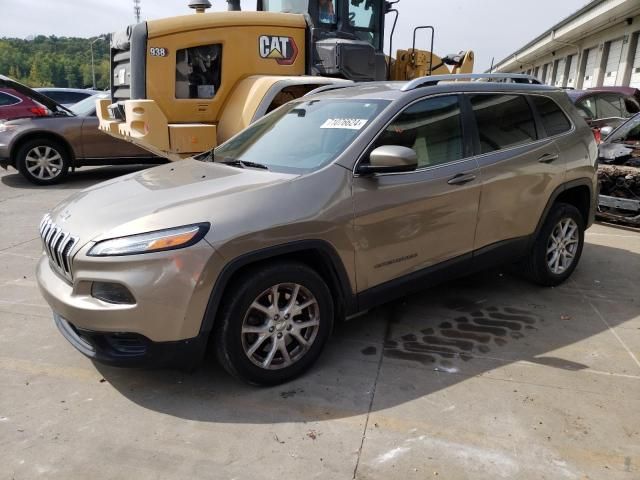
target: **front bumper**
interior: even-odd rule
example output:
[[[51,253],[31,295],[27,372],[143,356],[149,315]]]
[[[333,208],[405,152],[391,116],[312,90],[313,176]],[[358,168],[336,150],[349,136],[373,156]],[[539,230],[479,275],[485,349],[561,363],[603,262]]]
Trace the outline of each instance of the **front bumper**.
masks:
[[[6,144],[2,142],[0,142],[0,167],[4,168],[6,169],[9,165],[13,165],[11,164],[10,155],[10,150],[8,144]]]
[[[87,245],[73,256],[73,283],[55,270],[46,254],[42,255],[36,270],[36,279],[42,295],[53,311],[79,330],[104,334],[137,334],[155,343],[187,341],[199,336],[210,295],[221,264],[219,257],[205,240],[185,249],[139,255],[107,258],[86,256]],[[134,303],[118,304],[106,302],[93,296],[92,289],[94,282],[117,283],[127,288],[132,295]]]
[[[190,339],[170,342],[154,342],[141,335],[133,333],[121,333],[98,332],[78,328],[59,315],[54,312],[54,321],[61,334],[79,351],[86,356],[98,362],[113,366],[122,367],[176,367],[191,368],[199,364],[205,353],[208,335],[202,334]]]

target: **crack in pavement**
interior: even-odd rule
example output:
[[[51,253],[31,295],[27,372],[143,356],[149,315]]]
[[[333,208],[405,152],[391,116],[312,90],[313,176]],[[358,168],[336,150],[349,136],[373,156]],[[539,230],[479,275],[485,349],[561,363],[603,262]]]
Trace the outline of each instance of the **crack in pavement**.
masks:
[[[0,252],[4,252],[6,251],[25,244],[35,240],[37,240],[40,238],[39,236],[34,238],[6,247],[0,249]]]
[[[362,452],[366,438],[366,434],[375,396],[378,381],[384,356],[384,348],[381,348],[379,360],[371,392],[371,396],[365,421],[360,446],[358,450],[356,462],[353,473],[352,480],[356,479]],[[397,312],[398,302],[393,302],[388,305],[389,310],[387,318],[387,323],[382,345],[384,346],[389,337],[393,318],[395,317]]]
[[[630,356],[637,366],[640,368],[640,361],[634,353],[627,345],[604,317],[597,307],[593,304],[589,298],[573,279],[570,279],[576,286],[580,292],[584,300],[591,308],[623,347]]]

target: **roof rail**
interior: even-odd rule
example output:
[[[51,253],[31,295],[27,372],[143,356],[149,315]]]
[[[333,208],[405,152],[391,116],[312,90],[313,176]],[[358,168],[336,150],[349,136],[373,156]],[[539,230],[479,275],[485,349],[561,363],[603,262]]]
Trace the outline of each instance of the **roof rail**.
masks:
[[[536,77],[530,75],[522,74],[495,73],[493,74],[459,74],[437,75],[421,77],[410,81],[402,87],[401,91],[408,91],[423,87],[434,86],[441,82],[466,81],[495,81],[501,83],[542,84]]]
[[[329,84],[318,87],[306,93],[304,97],[313,95],[317,93],[345,88],[354,86],[355,84],[354,82],[346,83]]]

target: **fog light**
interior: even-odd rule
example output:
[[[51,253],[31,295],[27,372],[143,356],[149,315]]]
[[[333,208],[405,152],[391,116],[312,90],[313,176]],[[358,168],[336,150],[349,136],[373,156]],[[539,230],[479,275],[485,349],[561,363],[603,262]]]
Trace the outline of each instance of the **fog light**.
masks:
[[[124,286],[120,284],[107,282],[93,282],[91,292],[93,297],[109,303],[118,304],[135,304],[135,299],[129,290]]]

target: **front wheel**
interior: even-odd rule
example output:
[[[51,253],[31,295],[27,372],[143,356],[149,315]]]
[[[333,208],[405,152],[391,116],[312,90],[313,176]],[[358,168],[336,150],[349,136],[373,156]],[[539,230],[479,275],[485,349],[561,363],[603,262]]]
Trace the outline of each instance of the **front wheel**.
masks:
[[[218,360],[229,373],[252,384],[273,385],[287,381],[301,374],[312,365],[319,356],[332,330],[334,313],[330,290],[320,275],[306,265],[297,263],[281,263],[268,265],[249,272],[232,284],[227,291],[227,300],[224,305],[214,335]]]
[[[47,139],[34,139],[27,142],[19,148],[16,158],[17,168],[24,177],[32,183],[39,185],[50,185],[60,182],[67,174],[71,162],[67,150],[57,142]]]
[[[580,259],[584,243],[585,222],[577,208],[572,205],[563,203],[556,203],[551,209],[529,255],[524,262],[529,278],[536,283],[546,286],[556,286],[568,279],[575,269]]]

